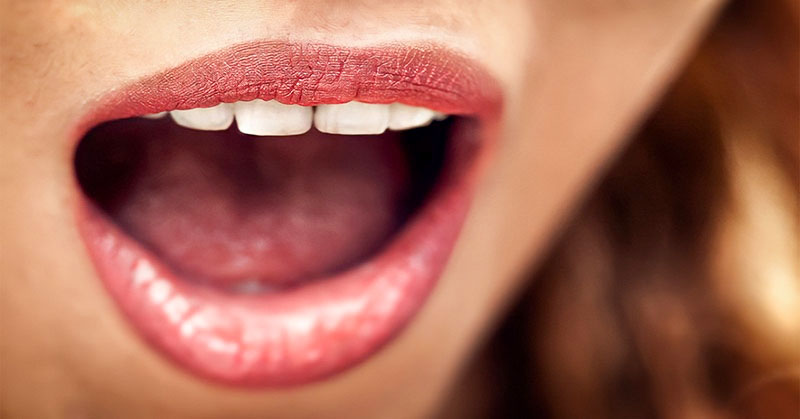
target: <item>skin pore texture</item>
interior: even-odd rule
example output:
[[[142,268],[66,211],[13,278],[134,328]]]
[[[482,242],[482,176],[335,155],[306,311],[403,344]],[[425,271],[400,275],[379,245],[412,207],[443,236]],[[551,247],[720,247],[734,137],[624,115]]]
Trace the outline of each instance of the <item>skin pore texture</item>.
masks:
[[[173,417],[177,418],[342,417],[424,417],[434,411],[475,349],[522,284],[522,274],[544,250],[566,217],[623,144],[625,137],[681,65],[719,5],[717,1],[594,2],[568,1],[402,1],[292,1],[192,2],[66,1],[49,3],[3,0],[1,17],[0,92],[4,98],[0,120],[3,131],[0,164],[0,233],[4,242],[0,257],[0,301],[1,337],[0,403],[3,417]],[[265,39],[325,43],[358,47],[390,43],[437,42],[478,62],[501,84],[504,100],[501,132],[496,151],[486,166],[462,233],[443,275],[426,303],[404,331],[381,351],[353,368],[322,381],[288,389],[234,389],[203,381],[174,366],[145,344],[129,327],[100,283],[76,229],[73,210],[78,194],[73,181],[71,130],[96,99],[124,85],[233,44]]]

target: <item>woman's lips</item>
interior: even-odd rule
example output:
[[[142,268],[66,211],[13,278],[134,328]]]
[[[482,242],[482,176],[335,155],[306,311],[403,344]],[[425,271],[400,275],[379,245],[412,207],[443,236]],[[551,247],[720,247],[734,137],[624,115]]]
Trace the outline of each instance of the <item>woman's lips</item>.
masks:
[[[93,125],[100,121],[177,109],[187,109],[212,106],[218,103],[257,99],[268,100],[275,99],[284,104],[313,105],[343,103],[355,100],[368,103],[384,103],[401,102],[409,105],[422,106],[447,114],[478,114],[489,119],[500,110],[501,96],[498,84],[482,67],[467,57],[437,45],[393,46],[354,49],[331,45],[287,43],[274,41],[261,41],[238,45],[189,62],[171,70],[152,76],[102,100],[102,104],[85,122]]]
[[[401,329],[418,310],[444,268],[466,216],[479,163],[488,153],[500,112],[501,92],[495,80],[468,58],[435,45],[395,46],[355,49],[327,45],[282,43],[269,41],[237,45],[132,84],[101,99],[76,129],[75,142],[91,127],[103,121],[170,110],[212,106],[218,103],[257,99],[309,106],[357,101],[372,103],[400,102],[451,114],[472,115],[480,126],[468,121],[455,127],[451,155],[437,186],[426,203],[381,252],[347,271],[293,288],[269,294],[235,295],[183,280],[158,258],[116,226],[82,195],[78,202],[78,225],[100,278],[136,330],[172,360],[197,374],[233,385],[293,385],[319,379],[352,366],[376,351]]]

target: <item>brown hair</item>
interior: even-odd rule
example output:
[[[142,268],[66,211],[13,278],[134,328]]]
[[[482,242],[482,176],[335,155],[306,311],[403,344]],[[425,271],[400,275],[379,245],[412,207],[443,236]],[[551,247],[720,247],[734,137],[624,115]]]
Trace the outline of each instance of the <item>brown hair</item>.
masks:
[[[800,186],[800,120],[798,2],[789,0],[772,2],[739,1],[729,5],[685,71],[578,214],[534,276],[531,287],[464,381],[480,383],[471,391],[473,407],[457,409],[477,417],[606,418],[664,418],[795,417],[800,411],[800,260],[798,217]]]

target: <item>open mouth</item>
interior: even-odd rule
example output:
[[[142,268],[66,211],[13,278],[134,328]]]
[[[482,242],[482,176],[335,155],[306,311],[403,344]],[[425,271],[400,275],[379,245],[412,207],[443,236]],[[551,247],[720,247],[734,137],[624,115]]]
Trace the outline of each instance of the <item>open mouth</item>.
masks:
[[[180,365],[201,376],[239,385],[292,385],[319,379],[357,364],[388,342],[416,313],[444,269],[466,215],[479,166],[490,148],[501,101],[495,82],[467,58],[432,45],[350,50],[332,46],[258,42],[232,48],[188,63],[109,94],[82,123],[76,134],[75,174],[81,193],[78,225],[101,280],[135,329],[151,344]]]

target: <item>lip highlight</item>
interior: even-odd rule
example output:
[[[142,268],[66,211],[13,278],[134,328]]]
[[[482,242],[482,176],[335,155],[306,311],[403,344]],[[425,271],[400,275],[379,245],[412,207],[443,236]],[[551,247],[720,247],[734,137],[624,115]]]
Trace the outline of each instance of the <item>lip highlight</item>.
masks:
[[[105,121],[171,110],[213,106],[218,103],[261,99],[308,106],[359,101],[369,103],[400,103],[426,107],[443,113],[471,117],[455,125],[450,152],[441,176],[428,201],[378,254],[346,271],[280,292],[250,295],[233,295],[181,279],[169,267],[115,225],[83,195],[78,199],[77,224],[98,275],[134,329],[171,360],[196,374],[228,385],[273,386],[296,385],[320,379],[354,366],[386,344],[418,311],[445,267],[469,209],[474,183],[493,140],[502,104],[499,84],[473,60],[440,46],[430,44],[410,46],[391,45],[355,49],[329,45],[260,41],[237,45],[146,78],[101,98],[75,129],[75,144],[89,128]]]

